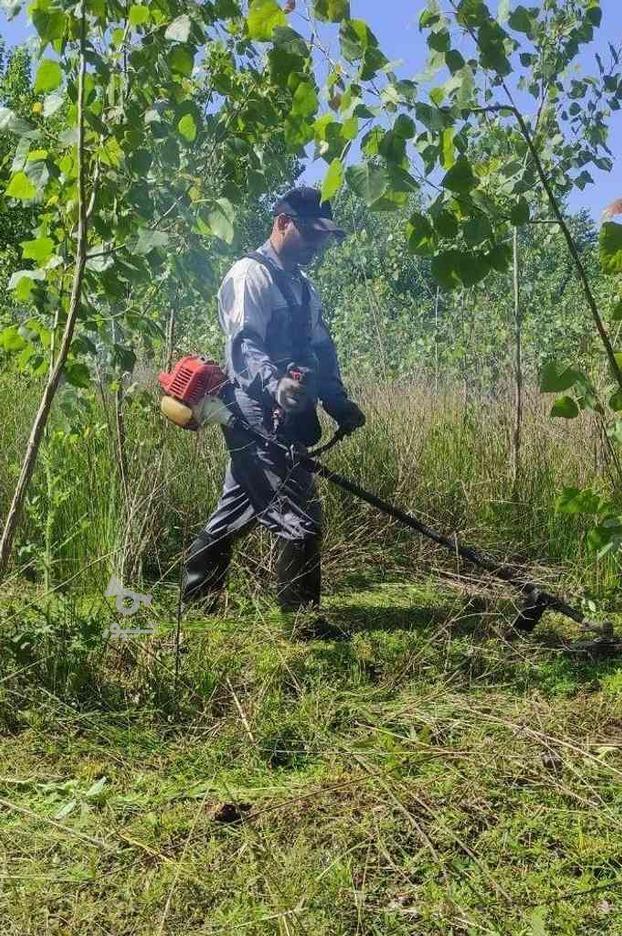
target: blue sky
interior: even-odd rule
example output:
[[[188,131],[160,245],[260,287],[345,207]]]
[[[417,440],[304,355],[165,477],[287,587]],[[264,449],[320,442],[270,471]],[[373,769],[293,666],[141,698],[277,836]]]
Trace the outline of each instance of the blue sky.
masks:
[[[418,14],[423,6],[423,0],[351,0],[351,13],[353,17],[365,19],[377,35],[383,50],[390,60],[402,60],[397,71],[405,77],[412,77],[423,69],[426,53],[425,42],[417,28]],[[587,207],[596,217],[615,197],[622,197],[622,162],[617,158],[622,148],[622,110],[612,115],[611,121],[612,133],[610,143],[616,162],[612,173],[593,172],[595,185],[587,187],[584,192],[576,192],[571,199],[573,208]],[[587,73],[596,69],[592,66],[594,53],[600,50],[606,53],[608,42],[619,43],[622,39],[622,0],[600,0],[603,11],[603,25],[599,31],[597,40],[583,56],[582,61]],[[23,17],[9,23],[0,12],[0,33],[10,46],[23,41],[32,33]],[[496,6],[496,0],[491,0],[490,7]],[[513,0],[513,7],[519,0]]]

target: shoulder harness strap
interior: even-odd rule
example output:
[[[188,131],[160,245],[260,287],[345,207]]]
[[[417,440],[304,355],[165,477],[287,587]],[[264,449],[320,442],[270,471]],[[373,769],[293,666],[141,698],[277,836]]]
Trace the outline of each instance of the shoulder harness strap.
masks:
[[[302,302],[298,302],[295,297],[287,274],[273,263],[270,259],[256,251],[252,251],[245,256],[261,264],[270,274],[288,306],[292,345],[294,356],[297,360],[304,360],[309,352],[312,328],[310,302],[310,290],[308,282],[304,277],[302,281]]]

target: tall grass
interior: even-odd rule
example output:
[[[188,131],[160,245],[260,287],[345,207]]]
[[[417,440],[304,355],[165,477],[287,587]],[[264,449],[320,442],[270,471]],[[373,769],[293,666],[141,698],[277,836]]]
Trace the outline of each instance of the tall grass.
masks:
[[[437,392],[418,382],[354,388],[368,416],[367,427],[328,456],[328,464],[372,490],[406,507],[439,529],[491,550],[501,558],[571,567],[579,580],[593,588],[611,581],[611,563],[596,563],[583,544],[582,521],[555,512],[555,500],[562,486],[591,484],[606,491],[609,485],[598,427],[587,417],[572,422],[549,419],[546,402],[535,390],[527,393],[521,471],[517,487],[513,482],[510,453],[512,417],[509,395],[501,391],[465,400],[463,389],[449,386]],[[226,458],[220,431],[213,427],[198,435],[177,430],[160,418],[156,387],[151,386],[125,402],[127,482],[121,478],[112,406],[101,394],[69,434],[57,425],[51,432],[29,498],[27,515],[18,544],[16,572],[39,581],[44,563],[43,548],[46,524],[51,528],[51,583],[80,589],[101,588],[114,570],[136,585],[178,582],[180,557],[217,502]],[[430,546],[337,489],[325,485],[326,563],[329,580],[364,570],[424,565],[441,559]],[[0,508],[5,514],[37,398],[37,388],[5,377],[0,398]],[[243,548],[243,561],[263,577],[270,558],[268,537],[256,533]]]

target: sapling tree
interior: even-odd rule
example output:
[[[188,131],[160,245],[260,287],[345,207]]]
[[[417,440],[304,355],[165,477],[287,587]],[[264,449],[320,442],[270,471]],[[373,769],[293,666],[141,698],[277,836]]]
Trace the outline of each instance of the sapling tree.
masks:
[[[312,63],[304,39],[286,28],[286,16],[275,3],[254,0],[246,14],[235,0],[219,0],[198,5],[165,0],[141,4],[65,3],[36,0],[27,10],[40,40],[34,78],[35,105],[28,120],[9,107],[0,109],[0,128],[17,141],[4,193],[9,203],[36,208],[36,230],[22,245],[23,268],[13,272],[10,284],[17,302],[34,310],[28,324],[16,322],[0,334],[3,349],[19,354],[19,365],[47,378],[0,543],[0,567],[5,569],[54,398],[62,380],[78,387],[90,387],[89,355],[100,354],[103,344],[122,365],[131,364],[135,337],[162,333],[149,307],[167,283],[176,278],[201,295],[210,284],[210,244],[233,238],[235,206],[249,191],[261,194],[274,175],[270,161],[278,158],[280,140],[296,146],[302,118],[314,109],[314,81],[305,79]],[[256,43],[269,38],[279,28],[266,65]],[[294,66],[300,94],[284,69]]]
[[[447,137],[460,147],[440,184],[443,190],[430,209],[433,217],[419,216],[413,227],[414,247],[433,253],[436,276],[448,287],[483,279],[491,266],[504,267],[509,255],[509,227],[514,227],[514,259],[517,264],[518,229],[530,223],[554,223],[560,231],[604,354],[613,392],[608,405],[616,411],[622,398],[621,362],[606,321],[609,309],[601,307],[565,208],[571,191],[591,183],[590,169],[610,170],[613,164],[607,143],[609,113],[619,110],[622,91],[620,49],[610,44],[607,59],[595,56],[596,76],[583,77],[572,68],[583,46],[590,43],[603,18],[598,0],[572,0],[562,3],[546,0],[530,8],[501,3],[496,19],[481,0],[451,0],[450,9],[443,13],[439,4],[431,0],[419,23],[427,32],[433,68],[444,63],[451,73],[450,80],[432,90],[445,123],[434,140],[442,163]],[[561,394],[552,407],[552,416],[575,418],[581,409],[594,411],[601,421],[607,416],[591,376],[568,362],[551,359],[542,370],[541,390]],[[604,552],[622,543],[620,524],[612,504],[600,498],[601,521],[589,536]],[[482,157],[478,141],[492,129],[503,135],[513,154],[500,164]],[[616,229],[609,223],[602,229],[601,250],[605,267],[616,269]],[[564,510],[579,510],[597,503],[589,493],[567,490],[559,501]],[[452,229],[459,242],[443,250],[446,231],[438,229],[437,218],[448,214],[453,216]],[[474,149],[479,157],[469,158]]]

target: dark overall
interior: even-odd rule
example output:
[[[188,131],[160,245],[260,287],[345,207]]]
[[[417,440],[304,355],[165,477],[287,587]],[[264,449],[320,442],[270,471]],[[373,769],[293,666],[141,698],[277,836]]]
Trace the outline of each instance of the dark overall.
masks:
[[[282,610],[296,610],[304,605],[319,605],[321,587],[320,550],[322,526],[321,506],[313,475],[298,464],[293,465],[285,456],[251,439],[238,429],[225,427],[223,431],[230,457],[220,501],[204,528],[187,552],[184,574],[183,601],[187,602],[217,596],[224,586],[235,540],[259,522],[278,537],[277,566],[277,600]],[[311,318],[308,285],[304,284],[302,302],[297,302],[286,278],[279,269],[261,254],[249,254],[268,269],[287,304],[295,364],[313,365],[310,343]],[[265,433],[273,431],[273,409],[268,409],[234,384],[230,394],[229,405],[238,417]],[[321,432],[314,405],[300,414],[288,414],[279,434],[283,441],[315,445]],[[276,361],[279,371],[285,374],[289,361]]]

